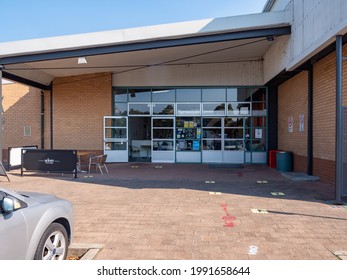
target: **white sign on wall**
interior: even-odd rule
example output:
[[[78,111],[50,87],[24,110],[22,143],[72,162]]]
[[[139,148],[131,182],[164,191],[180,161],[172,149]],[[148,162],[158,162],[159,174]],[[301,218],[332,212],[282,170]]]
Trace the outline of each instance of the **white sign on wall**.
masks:
[[[293,118],[291,115],[288,119],[288,132],[291,133],[293,132]]]

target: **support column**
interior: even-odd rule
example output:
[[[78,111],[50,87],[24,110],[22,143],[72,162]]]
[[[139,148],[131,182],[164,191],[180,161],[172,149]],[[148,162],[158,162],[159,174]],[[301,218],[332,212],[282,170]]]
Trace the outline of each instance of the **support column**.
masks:
[[[53,149],[53,81],[50,86],[50,149]]]
[[[335,162],[336,166],[335,171],[335,177],[336,201],[342,201],[343,179],[343,157],[344,153],[343,148],[343,124],[342,91],[342,62],[343,58],[342,53],[342,36],[337,34],[336,39],[336,141]]]
[[[2,75],[3,67],[4,66],[0,65],[0,162],[2,162],[2,158],[3,140],[3,116],[4,112],[2,103],[3,99],[2,90]]]
[[[308,71],[308,115],[307,142],[307,175],[313,175],[313,67],[312,63],[310,63]]]

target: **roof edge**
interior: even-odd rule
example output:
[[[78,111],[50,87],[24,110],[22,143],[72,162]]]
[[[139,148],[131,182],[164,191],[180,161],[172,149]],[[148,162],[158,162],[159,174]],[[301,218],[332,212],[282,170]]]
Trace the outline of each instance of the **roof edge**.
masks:
[[[286,11],[275,11],[277,12],[261,13],[201,20],[159,25],[117,30],[106,31],[64,36],[52,37],[19,41],[0,43],[0,57],[18,56],[27,54],[44,53],[96,47],[102,47],[112,45],[117,45],[157,40],[185,38],[239,31],[260,29],[268,27],[278,27],[290,25],[291,18]]]

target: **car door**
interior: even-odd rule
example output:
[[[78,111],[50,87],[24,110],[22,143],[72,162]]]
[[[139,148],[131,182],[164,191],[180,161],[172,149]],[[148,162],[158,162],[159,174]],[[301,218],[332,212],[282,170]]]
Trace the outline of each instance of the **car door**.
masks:
[[[26,254],[27,246],[27,228],[25,219],[23,213],[23,209],[19,209],[8,214],[0,212],[0,259],[6,259],[10,260],[19,259],[24,259]]]

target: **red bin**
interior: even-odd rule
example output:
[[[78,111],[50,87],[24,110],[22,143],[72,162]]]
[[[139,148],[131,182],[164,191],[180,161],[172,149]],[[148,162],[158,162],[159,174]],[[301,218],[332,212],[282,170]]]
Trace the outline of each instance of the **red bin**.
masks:
[[[276,155],[279,150],[270,150],[269,153],[269,166],[272,168],[276,168]]]

